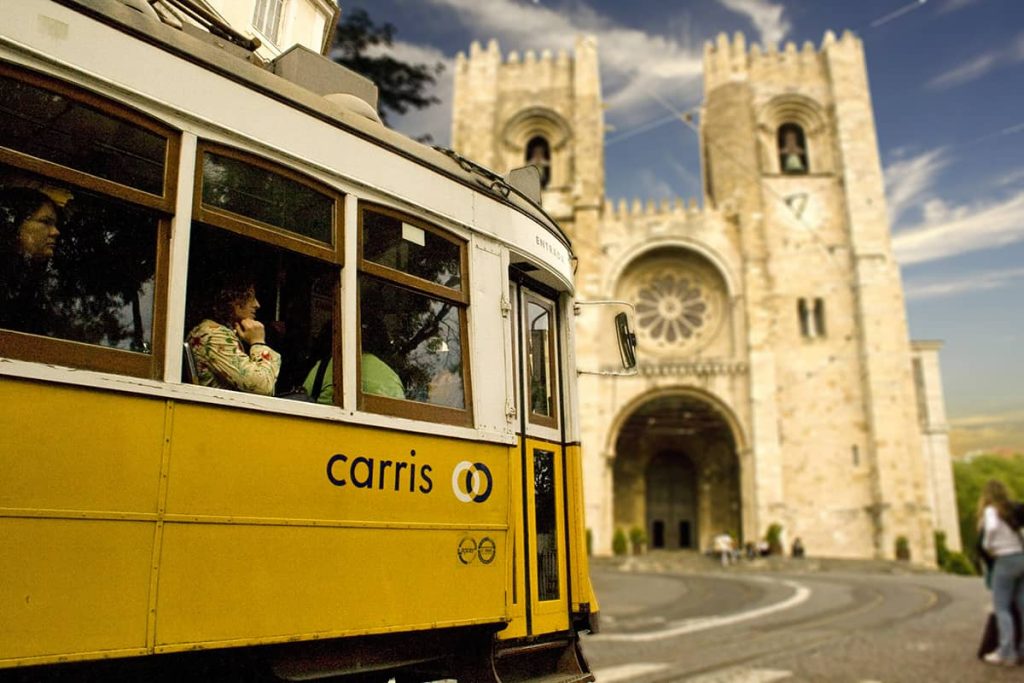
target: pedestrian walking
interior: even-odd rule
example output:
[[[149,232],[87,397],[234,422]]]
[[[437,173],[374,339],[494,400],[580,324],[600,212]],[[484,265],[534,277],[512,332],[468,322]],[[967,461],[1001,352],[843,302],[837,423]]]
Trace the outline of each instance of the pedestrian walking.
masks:
[[[733,561],[733,541],[730,534],[723,532],[714,538],[714,550],[720,557],[721,563],[723,567],[727,566]]]
[[[1015,666],[1019,659],[1018,640],[1014,627],[1013,608],[1024,614],[1024,542],[1005,486],[997,480],[990,480],[984,486],[978,504],[978,522],[982,548],[992,559],[991,570],[986,576],[992,591],[992,597],[998,632],[998,648],[982,656],[984,661],[992,665]]]

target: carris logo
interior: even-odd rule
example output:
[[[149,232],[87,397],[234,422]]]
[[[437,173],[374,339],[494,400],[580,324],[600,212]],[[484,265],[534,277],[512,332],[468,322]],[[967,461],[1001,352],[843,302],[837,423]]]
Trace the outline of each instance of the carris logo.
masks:
[[[471,502],[482,503],[488,499],[492,491],[493,481],[490,471],[482,462],[472,463],[468,461],[462,461],[455,466],[452,477],[452,486],[454,494],[459,501],[467,503]]]

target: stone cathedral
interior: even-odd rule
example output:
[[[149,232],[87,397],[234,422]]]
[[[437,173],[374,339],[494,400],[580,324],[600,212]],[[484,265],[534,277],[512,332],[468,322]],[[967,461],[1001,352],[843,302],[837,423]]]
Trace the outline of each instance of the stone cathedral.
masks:
[[[699,135],[703,201],[609,203],[604,195],[603,117],[598,48],[593,38],[578,38],[573,54],[501,54],[495,42],[459,55],[456,65],[452,146],[459,153],[501,173],[530,162],[542,169],[543,206],[568,232],[578,256],[578,300],[627,300],[635,305],[639,371],[635,376],[581,375],[581,420],[587,520],[596,554],[610,553],[614,530],[644,529],[649,548],[706,550],[723,530],[742,542],[761,540],[770,524],[780,524],[786,544],[799,537],[812,556],[892,558],[905,538],[914,562],[934,563],[934,531],[944,531],[953,550],[960,544],[936,342],[910,341],[900,275],[890,244],[890,230],[862,43],[850,32],[837,39],[830,31],[820,46],[748,47],[742,35],[721,35],[704,49],[704,103],[691,125]],[[581,322],[577,327],[578,367],[599,367],[598,333]]]

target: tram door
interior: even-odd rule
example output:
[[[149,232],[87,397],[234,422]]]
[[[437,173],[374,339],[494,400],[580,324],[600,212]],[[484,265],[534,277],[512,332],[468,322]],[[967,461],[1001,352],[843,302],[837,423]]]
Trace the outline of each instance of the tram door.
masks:
[[[522,465],[523,517],[527,533],[524,551],[529,632],[541,633],[568,629],[568,597],[565,525],[565,456],[562,439],[561,381],[559,323],[557,299],[542,294],[524,284],[515,285],[518,317],[520,438]]]

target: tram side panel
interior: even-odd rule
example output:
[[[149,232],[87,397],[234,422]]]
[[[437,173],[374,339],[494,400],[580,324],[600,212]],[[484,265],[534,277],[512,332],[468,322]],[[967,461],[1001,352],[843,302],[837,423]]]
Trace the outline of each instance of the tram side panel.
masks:
[[[0,381],[0,431],[3,441],[3,472],[0,476],[0,535],[5,549],[0,558],[0,667],[61,656],[76,660],[91,653],[138,654],[146,650],[153,545],[156,529],[166,402],[158,399],[126,398],[111,394],[5,378]]]
[[[193,643],[245,640],[264,642],[301,635],[323,637],[377,633],[507,621],[504,566],[507,549],[507,447],[179,403],[175,413],[158,604],[157,647],[175,649]]]
[[[499,628],[510,619],[506,602],[508,535],[508,447],[366,428],[330,422],[5,378],[0,383],[0,429],[6,444],[0,499],[0,536],[13,551],[0,558],[0,667],[180,650],[481,624]]]

